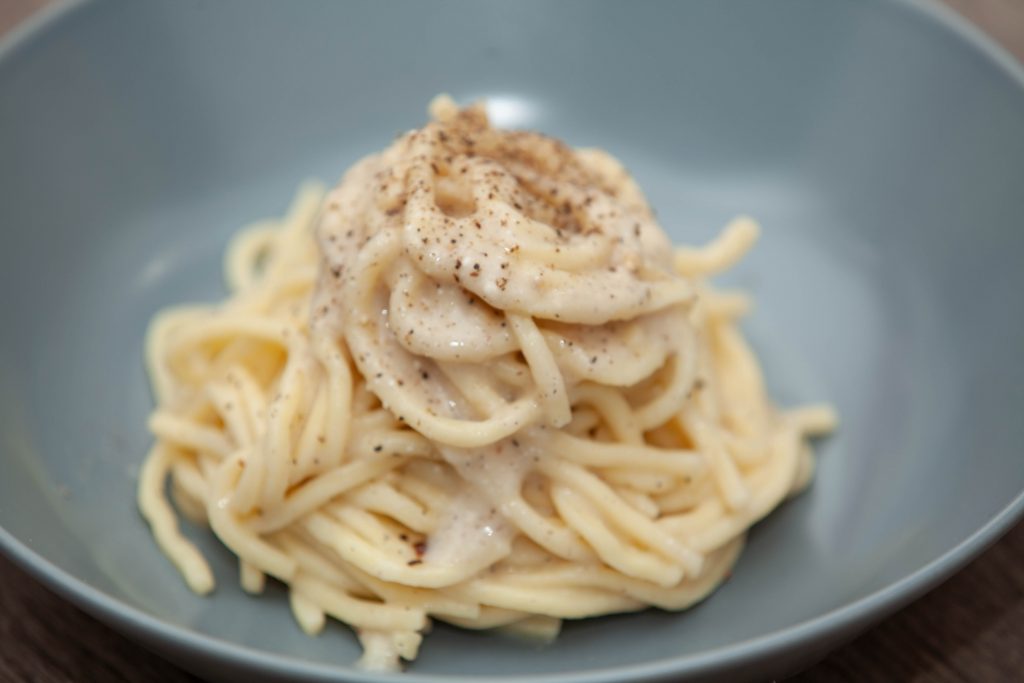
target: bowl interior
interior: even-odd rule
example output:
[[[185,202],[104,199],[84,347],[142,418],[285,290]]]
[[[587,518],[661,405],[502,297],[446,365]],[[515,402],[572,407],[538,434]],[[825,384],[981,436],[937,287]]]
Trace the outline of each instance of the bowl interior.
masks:
[[[710,600],[683,615],[649,612],[568,624],[557,643],[546,648],[440,626],[428,638],[412,671],[443,674],[548,673],[594,670],[704,653],[777,632],[879,591],[950,550],[1011,502],[1023,490],[1024,394],[1024,317],[1016,295],[1024,289],[1024,88],[954,32],[904,4],[832,0],[595,3],[565,2],[314,3],[102,3],[73,11],[0,62],[0,321],[0,526],[54,564],[122,602],[172,624],[257,649],[349,669],[359,652],[353,635],[336,623],[314,640],[294,626],[281,589],[255,600],[239,591],[233,559],[205,531],[191,531],[213,563],[219,588],[209,600],[193,596],[156,548],[134,505],[135,477],[149,440],[143,426],[150,402],[140,351],[147,320],[162,305],[221,298],[220,257],[229,235],[246,222],[280,213],[303,178],[335,180],[350,163],[424,120],[427,100],[443,90],[462,100],[488,96],[498,124],[540,129],[579,145],[602,145],[632,169],[676,242],[702,242],[737,212],[752,214],[765,226],[762,243],[726,281],[750,290],[758,306],[745,325],[765,365],[772,393],[783,405],[825,399],[837,405],[842,429],[819,447],[820,465],[813,487],[756,527],[733,576]]]

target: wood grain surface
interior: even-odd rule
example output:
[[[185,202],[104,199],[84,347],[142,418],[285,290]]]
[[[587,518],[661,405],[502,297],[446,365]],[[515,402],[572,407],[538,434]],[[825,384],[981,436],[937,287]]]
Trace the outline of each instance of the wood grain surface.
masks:
[[[963,681],[989,683],[1024,681],[1024,526],[1020,524],[952,579],[790,681],[794,683],[864,683],[896,681],[949,683]],[[5,558],[0,557],[0,683],[112,683],[119,682],[186,683],[200,680],[162,660],[98,622],[55,595]],[[1024,0],[945,0],[992,35],[1020,59],[1024,60]],[[0,35],[44,4],[47,0],[0,0]]]

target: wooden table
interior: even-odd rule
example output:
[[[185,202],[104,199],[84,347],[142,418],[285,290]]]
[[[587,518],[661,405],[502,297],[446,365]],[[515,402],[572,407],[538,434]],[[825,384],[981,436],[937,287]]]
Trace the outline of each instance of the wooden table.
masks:
[[[1024,681],[1024,524],[1019,525],[969,566],[940,587],[795,678],[793,683],[898,681],[918,683]],[[0,557],[0,682],[57,683],[143,681],[154,683],[183,683],[199,680],[153,655],[58,598],[4,558]],[[979,24],[1024,61],[1024,0],[946,0],[951,5]],[[43,4],[47,0],[0,0],[0,34]]]

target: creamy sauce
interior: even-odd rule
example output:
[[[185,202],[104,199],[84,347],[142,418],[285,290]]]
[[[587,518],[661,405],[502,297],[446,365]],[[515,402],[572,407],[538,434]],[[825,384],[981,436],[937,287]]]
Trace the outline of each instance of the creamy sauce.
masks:
[[[389,326],[401,345],[411,353],[436,359],[467,362],[476,362],[494,355],[515,351],[517,347],[502,316],[493,309],[457,285],[433,281],[417,271],[409,264],[402,264],[390,279]]]
[[[498,560],[510,551],[514,530],[498,509],[474,489],[463,489],[452,501],[438,527],[427,539],[427,550],[423,558],[425,563],[444,566],[457,566],[471,564],[486,566]]]
[[[435,436],[441,454],[466,483],[429,539],[425,563],[463,563],[508,553],[512,527],[501,514],[501,503],[518,500],[522,483],[534,464],[520,446],[528,442],[533,452],[545,451],[544,406],[583,381],[624,388],[639,383],[663,366],[686,334],[695,293],[689,281],[672,273],[672,244],[657,224],[638,187],[618,161],[598,150],[575,151],[541,134],[492,130],[478,109],[469,108],[402,136],[390,148],[355,165],[326,200],[318,230],[323,265],[313,325],[334,337],[345,337],[368,387],[402,420],[418,431],[436,419],[480,421],[494,415],[522,415],[497,433],[496,441],[462,449]],[[537,325],[561,376],[532,376],[507,314],[529,316]],[[494,371],[496,358],[502,358],[503,372]],[[400,414],[396,401],[413,414]],[[510,433],[520,436],[513,448]]]
[[[534,460],[523,448],[530,440],[509,438],[487,447],[476,449],[441,448],[442,456],[470,486],[458,492],[438,527],[430,536],[425,561],[451,565],[471,563],[485,556],[498,558],[510,552],[515,527],[502,514],[502,503],[518,497],[525,477],[533,467]]]

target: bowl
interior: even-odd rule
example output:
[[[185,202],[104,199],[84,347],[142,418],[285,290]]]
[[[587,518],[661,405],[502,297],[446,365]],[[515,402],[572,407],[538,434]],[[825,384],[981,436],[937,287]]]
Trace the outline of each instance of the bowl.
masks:
[[[734,213],[752,214],[764,224],[763,241],[727,281],[751,290],[758,307],[744,325],[765,365],[772,393],[785,405],[824,398],[836,404],[843,426],[821,445],[814,485],[756,527],[730,581],[688,613],[647,612],[569,623],[556,643],[545,647],[438,625],[403,680],[603,681],[762,680],[794,672],[947,577],[1010,526],[1023,509],[1024,312],[1015,298],[1024,288],[1024,74],[1012,59],[951,14],[927,3],[868,0],[621,2],[248,2],[222,2],[91,3],[55,9],[4,44],[0,66],[0,460],[0,548],[67,599],[187,669],[214,680],[384,681],[395,677],[356,671],[357,643],[347,628],[334,623],[318,639],[306,638],[293,623],[281,589],[254,600],[237,587],[232,559],[206,532],[190,529],[221,579],[213,597],[194,597],[157,549],[134,505],[135,478],[149,440],[143,423],[151,404],[140,351],[147,320],[163,305],[223,297],[218,260],[229,236],[245,222],[280,213],[305,177],[334,181],[351,162],[424,121],[427,100],[444,90],[463,102],[486,96],[497,124],[543,130],[575,144],[608,148],[634,172],[675,242],[704,242]]]

